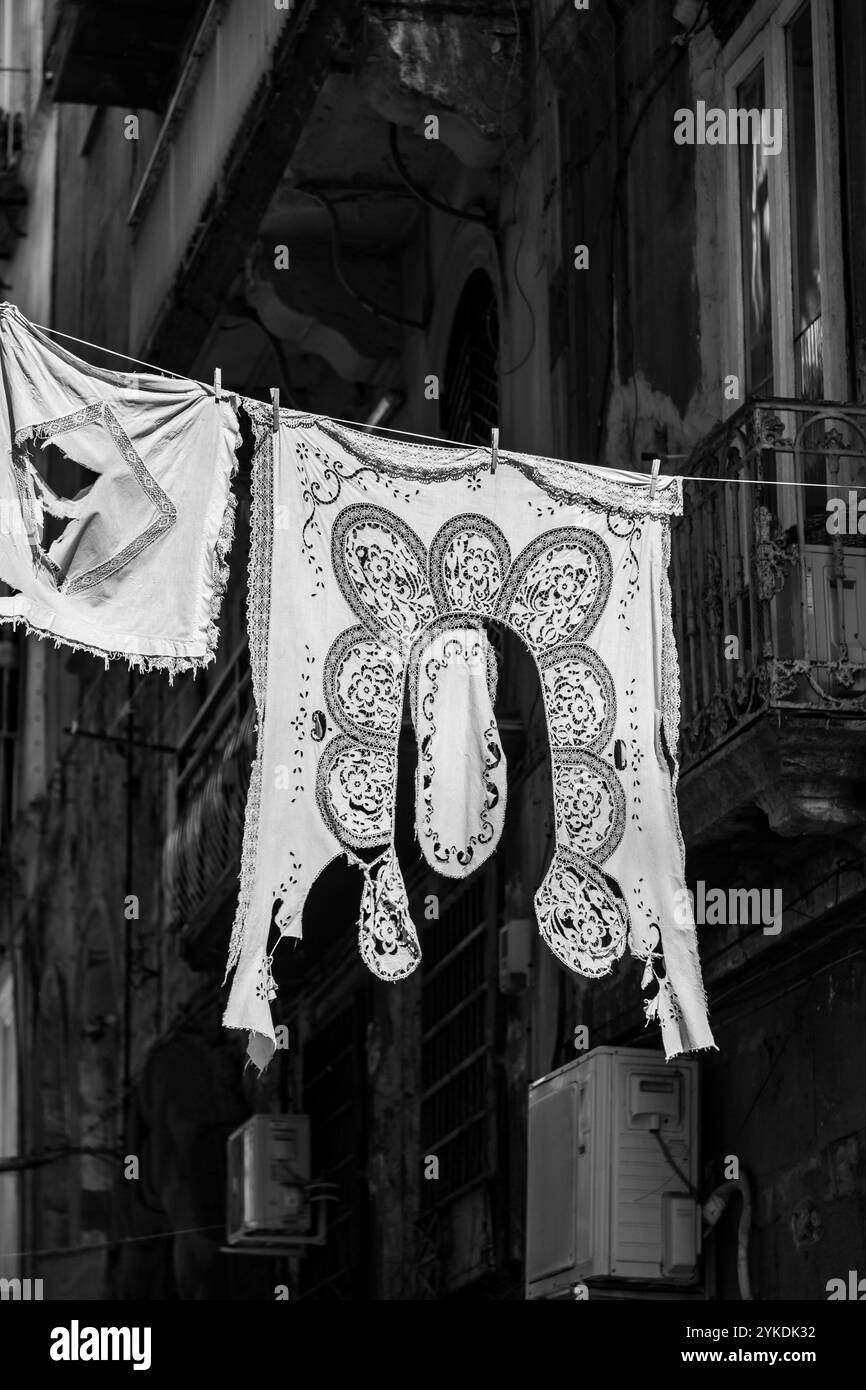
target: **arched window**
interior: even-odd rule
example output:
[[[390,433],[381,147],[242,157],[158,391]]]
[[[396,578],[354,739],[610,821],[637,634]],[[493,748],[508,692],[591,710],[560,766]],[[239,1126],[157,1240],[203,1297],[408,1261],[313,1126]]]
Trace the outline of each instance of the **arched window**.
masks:
[[[447,352],[441,416],[442,428],[448,438],[474,444],[490,443],[490,430],[499,424],[498,375],[499,329],[495,290],[489,276],[480,268],[469,275],[456,308]]]

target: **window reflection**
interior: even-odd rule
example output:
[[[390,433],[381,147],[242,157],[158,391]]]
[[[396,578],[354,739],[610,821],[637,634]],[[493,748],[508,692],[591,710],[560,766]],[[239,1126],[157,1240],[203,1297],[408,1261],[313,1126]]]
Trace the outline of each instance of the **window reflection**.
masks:
[[[741,146],[739,166],[746,362],[746,392],[748,396],[773,394],[773,371],[770,254],[769,157],[761,143],[755,142]],[[737,106],[742,109],[762,111],[765,107],[764,69],[762,62],[737,90]]]
[[[790,98],[792,147],[790,164],[792,180],[791,197],[793,240],[794,316],[794,353],[797,396],[803,399],[820,400],[824,393],[821,309],[821,283],[818,222],[818,193],[814,77],[810,5],[805,5],[789,29]]]

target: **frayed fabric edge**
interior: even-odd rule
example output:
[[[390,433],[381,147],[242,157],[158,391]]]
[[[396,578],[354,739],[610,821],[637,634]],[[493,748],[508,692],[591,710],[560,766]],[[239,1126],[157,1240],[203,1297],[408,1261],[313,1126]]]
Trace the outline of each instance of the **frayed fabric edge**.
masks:
[[[251,543],[248,567],[247,607],[251,676],[256,714],[256,751],[252,766],[245,811],[238,898],[223,984],[237,965],[247,939],[250,909],[257,864],[263,768],[265,701],[269,631],[269,593],[273,538],[273,483],[272,434],[264,417],[254,416],[247,412],[253,424],[255,437],[251,481]]]
[[[244,1067],[254,1066],[259,1077],[263,1074],[272,1059],[276,1049],[275,1044],[268,1036],[243,1025],[227,1023],[224,1017],[223,1026],[234,1032],[246,1032],[248,1036],[247,1047],[247,1059]],[[262,1040],[256,1044],[255,1039]]]
[[[0,624],[7,623],[15,629],[21,625],[27,635],[36,637],[39,641],[52,641],[56,649],[64,648],[87,653],[104,661],[107,670],[110,661],[125,661],[130,669],[137,670],[144,674],[159,671],[167,672],[171,684],[175,675],[190,671],[194,674],[214,661],[214,654],[210,652],[201,657],[169,656],[151,656],[122,650],[102,648],[96,645],[80,642],[35,625],[23,614],[0,614]]]
[[[206,642],[208,655],[206,664],[215,659],[220,634],[219,621],[222,605],[229,579],[229,557],[235,537],[237,498],[233,486],[239,467],[239,452],[242,442],[240,421],[236,416],[236,421],[226,500],[219,532],[215,547],[213,584],[211,593]]]
[[[665,1058],[666,1062],[672,1061],[679,1057],[690,1056],[701,1053],[719,1052],[717,1044],[713,1043],[711,1044],[700,1045],[690,1048],[682,1048],[678,1050],[669,1052],[665,1051]]]

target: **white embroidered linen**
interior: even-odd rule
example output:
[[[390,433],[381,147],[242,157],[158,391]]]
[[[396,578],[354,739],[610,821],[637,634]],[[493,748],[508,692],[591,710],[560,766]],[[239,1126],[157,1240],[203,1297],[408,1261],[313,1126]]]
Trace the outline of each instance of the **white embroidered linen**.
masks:
[[[230,490],[240,426],[230,397],[218,401],[197,383],[150,374],[129,374],[98,370],[62,349],[27,322],[13,305],[0,305],[0,367],[3,377],[3,402],[0,411],[0,579],[17,592],[0,599],[0,622],[24,623],[29,631],[105,657],[121,656],[142,669],[163,668],[172,673],[205,665],[214,658],[233,527],[234,498]],[[58,495],[43,475],[44,451],[50,444],[62,451],[53,476],[70,479]],[[45,534],[48,516],[67,524],[50,544]],[[88,488],[76,463],[96,476]]]
[[[474,871],[494,853],[503,829],[507,792],[507,769],[493,708],[496,686],[496,669],[494,653],[481,627],[456,627],[434,624],[410,669],[411,708],[418,749],[416,781],[416,833],[423,855],[432,868],[449,877],[461,878]]]
[[[272,958],[281,936],[300,937],[307,891],[329,862],[344,853],[361,870],[359,944],[364,963],[382,979],[402,979],[417,966],[421,952],[394,846],[397,755],[406,685],[418,739],[415,828],[428,862],[452,877],[470,873],[493,852],[500,835],[505,804],[505,762],[492,714],[494,673],[483,659],[485,619],[508,625],[534,655],[541,683],[551,752],[555,831],[554,856],[535,898],[539,929],[547,945],[568,968],[592,978],[608,974],[627,947],[642,961],[647,1017],[659,1020],[666,1056],[715,1045],[708,1023],[693,920],[682,923],[684,855],[675,799],[679,682],[667,576],[670,516],[682,512],[681,483],[664,479],[650,501],[648,477],[613,470],[597,471],[504,452],[491,475],[488,450],[428,447],[378,439],[329,421],[283,411],[278,435],[271,433],[269,412],[250,404],[258,441],[253,466],[253,548],[250,561],[249,624],[259,739],[248,800],[239,901],[228,966],[236,969],[224,1023],[250,1031],[249,1055],[263,1067],[274,1050]]]

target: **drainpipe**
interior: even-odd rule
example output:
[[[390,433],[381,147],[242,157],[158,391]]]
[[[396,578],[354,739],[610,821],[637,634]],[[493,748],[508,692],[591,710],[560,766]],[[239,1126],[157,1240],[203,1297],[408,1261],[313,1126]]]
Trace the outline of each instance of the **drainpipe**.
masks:
[[[831,538],[831,544],[833,559],[833,575],[835,582],[834,606],[836,617],[836,637],[838,648],[838,659],[840,663],[848,664],[848,648],[845,624],[845,595],[844,591],[845,567],[844,540],[841,534],[835,531]],[[831,485],[834,495],[839,496],[839,454],[831,454],[828,460],[828,469],[832,478]],[[832,649],[827,654],[832,662]]]
[[[713,1230],[735,1192],[739,1191],[742,1199],[742,1206],[738,1231],[737,1264],[737,1279],[741,1298],[745,1301],[753,1301],[748,1266],[748,1246],[752,1214],[751,1186],[747,1175],[743,1172],[739,1178],[726,1181],[714,1190],[703,1206],[704,1233],[705,1237]]]

